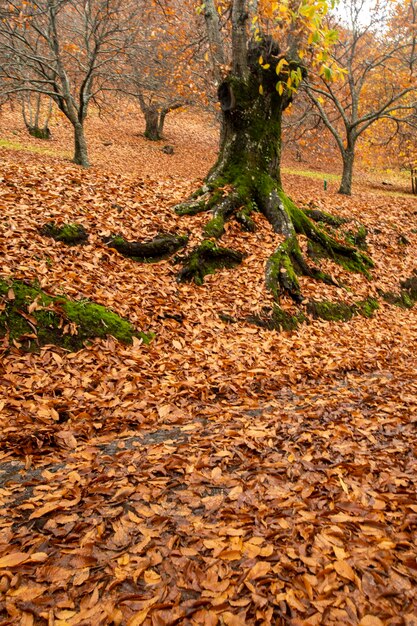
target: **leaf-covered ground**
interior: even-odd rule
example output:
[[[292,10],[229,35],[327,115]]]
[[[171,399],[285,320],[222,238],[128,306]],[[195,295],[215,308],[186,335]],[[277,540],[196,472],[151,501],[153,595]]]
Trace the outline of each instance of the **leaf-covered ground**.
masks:
[[[129,319],[139,330],[156,334],[149,347],[137,340],[126,348],[111,338],[98,340],[76,354],[49,345],[29,355],[5,339],[1,357],[0,476],[0,625],[84,626],[193,625],[417,625],[417,499],[416,495],[417,443],[416,309],[404,310],[382,302],[379,291],[393,291],[417,269],[417,202],[411,195],[386,193],[379,177],[374,188],[361,177],[353,198],[338,197],[334,180],[325,193],[322,180],[287,173],[284,186],[295,201],[359,220],[368,228],[368,252],[375,262],[372,282],[326,262],[326,267],[351,290],[300,280],[306,298],[354,301],[376,295],[382,305],[371,320],[357,317],[346,323],[315,321],[290,334],[266,330],[241,320],[272,305],[264,286],[264,262],[279,240],[258,216],[256,234],[242,233],[236,223],[228,224],[224,244],[246,253],[243,266],[207,277],[203,286],[176,283],[177,268],[170,259],[149,265],[124,258],[102,240],[117,233],[131,240],[151,238],[160,230],[190,234],[190,246],[199,241],[205,217],[178,218],[171,207],[189,194],[215,158],[216,128],[197,115],[179,114],[167,122],[167,141],[176,148],[172,157],[160,151],[164,143],[147,144],[129,117],[117,125],[96,117],[90,122],[93,168],[83,172],[62,157],[68,147],[58,119],[53,129],[54,141],[47,145],[26,137],[12,114],[2,119],[2,136],[42,152],[2,149],[0,182],[2,279],[11,277],[39,283],[48,294],[91,299]],[[90,234],[88,245],[71,247],[40,235],[38,228],[46,221],[81,223]],[[224,315],[241,321],[225,324]]]

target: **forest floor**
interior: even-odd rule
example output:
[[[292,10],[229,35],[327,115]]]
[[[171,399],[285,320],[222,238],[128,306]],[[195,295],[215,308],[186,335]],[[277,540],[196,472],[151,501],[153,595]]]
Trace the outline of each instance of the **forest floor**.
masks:
[[[0,116],[1,277],[37,282],[49,293],[94,300],[129,319],[138,329],[156,334],[148,347],[138,340],[125,347],[112,338],[97,340],[75,354],[49,345],[30,355],[4,340],[0,369],[3,396],[0,400],[0,625],[76,626],[245,625],[417,625],[417,422],[416,307],[407,311],[381,301],[380,291],[398,291],[400,280],[410,277],[417,268],[417,203],[400,176],[360,174],[352,197],[337,196],[337,182],[327,164],[316,176],[295,174],[296,167],[311,172],[311,164],[287,162],[284,187],[295,201],[360,221],[368,229],[368,253],[375,262],[371,281],[326,261],[323,265],[349,289],[300,280],[306,299],[355,301],[377,296],[381,306],[370,320],[359,316],[346,323],[313,321],[292,332],[269,331],[244,321],[224,323],[224,315],[241,321],[272,304],[264,285],[265,261],[279,241],[259,215],[256,233],[243,233],[236,223],[228,223],[223,243],[247,254],[241,267],[207,276],[203,286],[176,283],[177,268],[170,259],[154,264],[136,263],[103,244],[103,237],[118,233],[130,240],[151,238],[160,230],[190,233],[190,245],[199,240],[206,216],[179,218],[171,209],[194,189],[215,159],[218,129],[205,114],[179,113],[167,119],[166,141],[151,144],[142,137],[143,125],[136,113],[126,110],[123,121],[92,116],[88,129],[93,167],[85,171],[69,163],[70,136],[59,117],[52,126],[53,140],[47,143],[27,137],[15,113],[7,111]],[[40,235],[39,228],[47,220],[82,223],[90,234],[88,245],[71,247]],[[173,156],[160,151],[167,142],[175,147]]]

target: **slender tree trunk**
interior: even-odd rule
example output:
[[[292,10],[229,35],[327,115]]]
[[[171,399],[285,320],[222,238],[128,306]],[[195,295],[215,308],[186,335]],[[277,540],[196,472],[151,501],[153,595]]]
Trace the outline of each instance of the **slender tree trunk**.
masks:
[[[77,122],[73,124],[74,130],[74,155],[73,162],[84,167],[89,167],[90,165],[88,154],[87,144],[85,136],[83,124]]]
[[[353,170],[355,153],[353,148],[346,150],[342,152],[343,164],[343,168],[341,184],[339,188],[338,193],[346,195],[351,195],[352,190]]]
[[[156,141],[161,139],[160,131],[160,127],[159,110],[155,107],[149,107],[144,111],[145,123],[145,129],[144,136],[150,140]]]

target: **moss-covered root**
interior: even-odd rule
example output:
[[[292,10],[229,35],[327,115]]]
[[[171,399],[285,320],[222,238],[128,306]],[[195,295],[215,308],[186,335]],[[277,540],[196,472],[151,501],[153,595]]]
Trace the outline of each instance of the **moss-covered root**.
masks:
[[[300,303],[303,299],[293,262],[293,260],[301,254],[296,237],[294,235],[287,238],[268,259],[266,267],[266,286],[272,293],[276,302],[279,302],[281,293],[283,292],[290,296],[295,302]]]
[[[9,338],[7,343],[19,346],[24,350],[33,351],[46,344],[61,346],[70,351],[76,351],[82,348],[85,342],[96,337],[112,336],[124,343],[132,343],[133,337],[141,338],[145,343],[149,343],[151,337],[135,330],[131,323],[101,305],[87,301],[71,301],[64,297],[53,297],[36,287],[17,281],[10,283],[0,280],[0,302],[2,306],[0,316],[0,336]]]
[[[295,233],[286,239],[268,259],[266,267],[266,283],[267,287],[272,293],[276,302],[279,302],[281,293],[284,293],[290,296],[294,302],[299,303],[303,300],[297,275],[305,275],[321,281],[327,284],[337,285],[331,276],[314,267],[310,267],[305,261],[298,243]]]
[[[382,292],[382,296],[385,301],[389,303],[404,309],[412,309],[417,301],[417,270],[414,275],[407,279],[399,282],[401,288],[398,293],[392,292]]]
[[[363,253],[358,251],[355,247],[348,243],[344,243],[336,239],[326,232],[309,218],[304,211],[299,208],[281,191],[279,194],[286,210],[289,214],[296,233],[305,235],[309,241],[309,253],[314,258],[326,257],[331,259],[349,271],[361,273],[370,278],[369,270],[374,266],[373,261]]]
[[[210,210],[211,187],[204,185],[194,192],[188,200],[173,207],[174,211],[180,216],[187,215],[195,215]]]
[[[247,317],[245,321],[270,330],[285,331],[291,331],[297,329],[298,326],[306,321],[306,317],[302,311],[297,312],[296,314],[292,314],[286,311],[276,304],[274,304],[273,309],[267,312],[263,315],[256,315]]]
[[[204,241],[186,257],[183,260],[183,267],[178,276],[178,281],[193,281],[199,285],[203,284],[205,275],[212,274],[219,268],[231,268],[241,263],[244,255],[240,252],[227,248],[217,246],[213,241],[207,240],[202,240]]]
[[[319,223],[325,224],[334,228],[337,228],[343,224],[349,221],[348,219],[333,215],[321,210],[308,208],[302,208],[303,212],[312,220]]]
[[[53,221],[44,224],[40,229],[41,234],[52,238],[57,241],[60,241],[68,245],[74,245],[86,243],[88,240],[88,233],[82,225],[75,223],[64,224],[61,226],[57,226]]]
[[[115,236],[106,242],[108,246],[114,248],[123,255],[138,261],[149,262],[155,262],[163,259],[173,254],[186,245],[189,238],[185,235],[179,235],[168,233],[160,233],[150,241],[146,242],[130,242],[119,236]]]
[[[307,313],[315,319],[321,319],[329,321],[348,321],[353,317],[359,315],[368,318],[372,317],[374,312],[380,307],[376,299],[369,298],[366,300],[357,302],[351,305],[342,302],[318,301],[312,301],[307,304]]]
[[[239,199],[237,195],[231,194],[221,199],[213,208],[212,213],[213,215],[210,221],[204,226],[203,234],[208,237],[220,238],[224,232],[225,223],[227,220],[237,208],[239,204]]]

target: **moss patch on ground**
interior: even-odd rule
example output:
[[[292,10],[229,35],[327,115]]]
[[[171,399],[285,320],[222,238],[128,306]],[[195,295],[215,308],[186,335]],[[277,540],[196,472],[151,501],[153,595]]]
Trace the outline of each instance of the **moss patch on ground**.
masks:
[[[68,245],[74,245],[86,243],[88,240],[88,233],[82,225],[75,223],[63,224],[62,226],[58,226],[53,222],[48,222],[41,227],[40,230],[41,234],[52,238],[57,241],[60,241]]]
[[[231,268],[241,263],[244,255],[240,252],[227,248],[217,246],[213,241],[208,240],[204,240],[198,247],[191,251],[189,255],[182,260],[183,267],[178,276],[179,281],[194,281],[197,285],[202,285],[204,281],[204,276],[215,273],[216,269],[225,268]]]
[[[266,328],[269,330],[284,331],[290,331],[294,330],[307,319],[304,313],[300,311],[294,314],[288,312],[281,308],[279,305],[275,304],[272,309],[264,315],[256,315],[248,317],[245,321],[249,322],[261,327]]]
[[[393,292],[386,292],[382,293],[383,299],[388,303],[404,309],[411,309],[417,301],[417,270],[414,275],[400,283],[401,290],[397,293]]]
[[[353,317],[359,315],[368,318],[372,317],[373,313],[380,307],[376,299],[369,298],[366,300],[357,302],[350,305],[342,302],[320,301],[312,301],[307,304],[307,313],[315,319],[321,319],[329,321],[348,321]]]
[[[111,335],[123,343],[131,344],[134,337],[140,338],[146,343],[150,342],[151,337],[141,332],[136,331],[132,324],[101,305],[86,300],[72,301],[64,297],[50,296],[39,288],[20,281],[8,282],[0,279],[0,337],[8,337],[9,343],[28,351],[35,351],[41,346],[49,344],[60,346],[70,351],[76,351],[84,347],[85,342],[97,337],[102,338]]]

